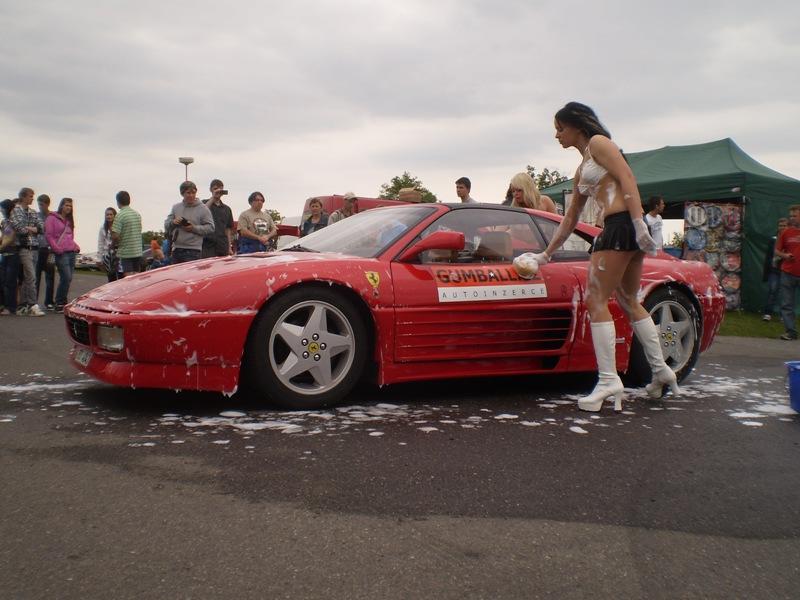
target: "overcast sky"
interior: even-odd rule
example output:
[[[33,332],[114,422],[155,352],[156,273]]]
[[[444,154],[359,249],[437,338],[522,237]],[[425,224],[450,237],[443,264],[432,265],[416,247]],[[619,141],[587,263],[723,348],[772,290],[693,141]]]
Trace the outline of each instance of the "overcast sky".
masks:
[[[730,137],[756,160],[789,176],[800,178],[800,76],[799,2],[644,1],[428,0],[246,1],[0,1],[0,22],[4,23],[0,57],[0,197],[14,197],[22,185],[57,200],[66,195],[75,198],[77,238],[84,251],[94,251],[104,208],[113,205],[115,191],[128,189],[147,229],[161,229],[185,173],[178,156],[195,157],[188,174],[205,196],[211,178],[224,180],[235,216],[247,207],[246,197],[256,189],[266,194],[267,205],[286,216],[299,214],[305,197],[352,191],[361,196],[376,196],[381,184],[408,170],[443,201],[455,200],[454,180],[464,174],[473,180],[473,196],[480,201],[501,201],[511,176],[532,164],[572,175],[581,157],[573,150],[562,150],[553,137],[553,113],[567,101],[577,100],[593,106],[622,149],[632,152]]]

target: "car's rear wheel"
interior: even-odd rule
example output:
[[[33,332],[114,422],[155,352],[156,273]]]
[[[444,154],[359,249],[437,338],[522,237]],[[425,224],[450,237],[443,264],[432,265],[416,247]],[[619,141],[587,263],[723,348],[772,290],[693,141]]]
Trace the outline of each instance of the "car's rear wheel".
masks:
[[[697,310],[685,293],[677,290],[661,288],[647,297],[643,305],[651,315],[657,328],[663,356],[666,363],[676,373],[678,381],[682,381],[690,374],[698,358],[700,342],[700,325]],[[635,335],[632,344],[628,371],[625,378],[628,385],[641,386],[651,382],[652,373],[640,343]]]
[[[368,337],[363,318],[349,300],[335,290],[299,288],[288,292],[274,300],[257,319],[248,340],[245,368],[248,383],[254,390],[267,396],[274,404],[293,409],[314,409],[329,406],[341,402],[361,378],[368,354]]]

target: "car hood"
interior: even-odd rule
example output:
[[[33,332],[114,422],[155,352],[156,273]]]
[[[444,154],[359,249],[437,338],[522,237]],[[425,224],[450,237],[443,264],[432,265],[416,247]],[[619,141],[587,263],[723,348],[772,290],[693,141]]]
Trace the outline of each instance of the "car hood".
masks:
[[[155,269],[106,284],[89,292],[76,300],[76,304],[97,310],[116,312],[168,312],[231,310],[251,311],[257,309],[267,296],[288,284],[303,279],[326,279],[329,274],[351,271],[363,262],[375,263],[374,259],[363,259],[339,254],[299,252],[279,252],[275,253],[259,253],[201,260]]]

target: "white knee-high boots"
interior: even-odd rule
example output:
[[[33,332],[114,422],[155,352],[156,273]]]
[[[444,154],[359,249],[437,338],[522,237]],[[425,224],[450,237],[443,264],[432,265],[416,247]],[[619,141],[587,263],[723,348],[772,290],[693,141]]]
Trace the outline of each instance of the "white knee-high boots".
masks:
[[[647,360],[652,370],[652,382],[646,385],[646,391],[652,398],[661,398],[664,386],[668,384],[674,396],[680,393],[675,372],[665,363],[661,349],[657,327],[650,316],[644,319],[632,323],[634,331],[642,347]]]
[[[613,321],[591,323],[592,338],[598,367],[598,381],[592,393],[578,401],[578,407],[582,410],[596,412],[600,410],[605,399],[613,400],[615,404],[615,410],[620,412],[623,396],[624,386],[617,373],[615,355],[616,332]]]

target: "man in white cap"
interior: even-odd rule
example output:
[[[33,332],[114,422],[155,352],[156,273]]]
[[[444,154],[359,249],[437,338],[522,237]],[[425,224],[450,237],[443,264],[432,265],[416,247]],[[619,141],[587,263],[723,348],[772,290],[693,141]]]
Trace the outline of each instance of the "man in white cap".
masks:
[[[356,196],[353,192],[346,192],[343,197],[344,204],[343,207],[331,213],[328,219],[328,225],[332,224],[351,216],[357,212],[357,202],[358,200]]]

